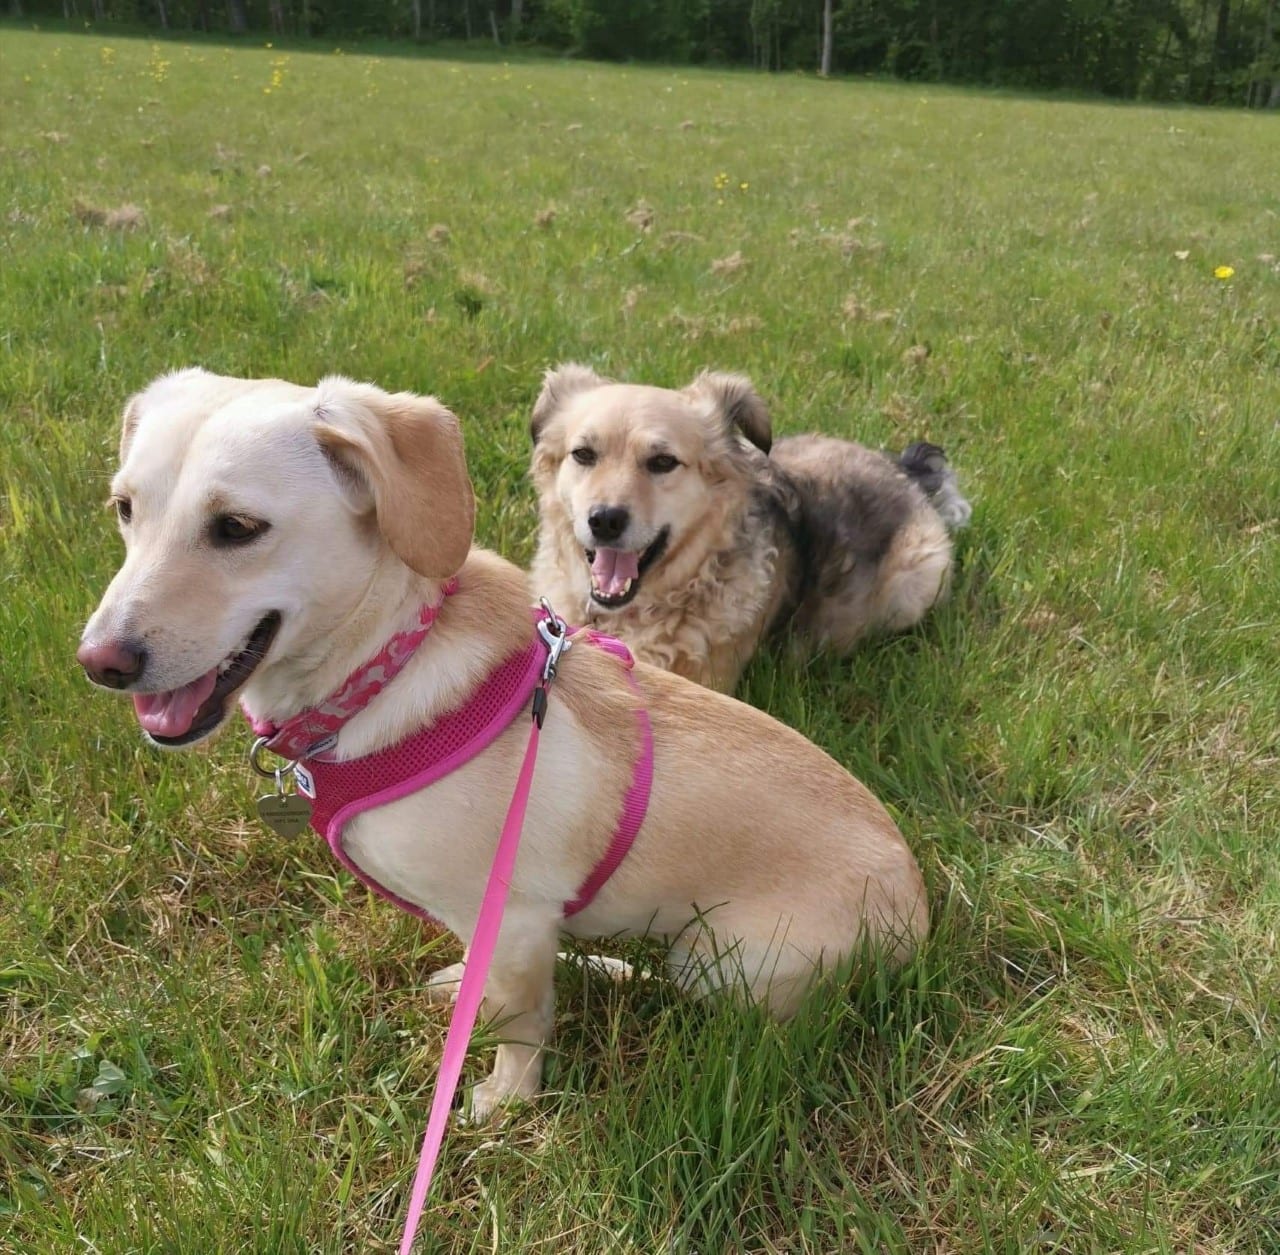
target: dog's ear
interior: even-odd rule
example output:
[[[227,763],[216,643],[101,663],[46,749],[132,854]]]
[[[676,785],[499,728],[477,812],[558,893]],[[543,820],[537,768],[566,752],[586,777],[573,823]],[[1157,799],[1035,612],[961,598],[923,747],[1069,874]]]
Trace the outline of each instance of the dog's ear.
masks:
[[[339,475],[369,496],[379,528],[393,552],[413,570],[427,578],[442,579],[454,574],[466,560],[474,530],[474,495],[467,471],[462,436],[457,418],[434,398],[407,393],[389,394],[375,387],[338,378],[320,381],[315,436]]]
[[[728,429],[736,428],[754,445],[767,454],[772,446],[771,423],[767,407],[746,376],[736,374],[704,371],[685,390],[687,394],[709,400],[719,413]]]
[[[126,401],[123,413],[119,449],[119,464],[123,466],[139,422],[141,393],[136,393]]]
[[[570,396],[602,385],[608,382],[590,368],[576,363],[565,363],[545,372],[542,390],[533,408],[530,425],[531,440],[536,445],[547,423]]]

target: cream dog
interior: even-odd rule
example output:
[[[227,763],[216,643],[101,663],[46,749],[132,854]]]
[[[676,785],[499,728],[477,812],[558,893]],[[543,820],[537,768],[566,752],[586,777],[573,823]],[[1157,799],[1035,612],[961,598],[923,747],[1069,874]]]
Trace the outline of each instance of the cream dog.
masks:
[[[583,621],[624,639],[641,659],[723,691],[730,691],[764,636],[789,627],[814,645],[847,651],[869,632],[909,628],[947,594],[952,573],[951,529],[963,526],[971,514],[939,447],[917,442],[896,459],[848,441],[816,436],[791,437],[773,445],[768,411],[746,377],[704,373],[683,391],[610,383],[583,366],[566,365],[549,372],[532,416],[532,475],[540,497],[540,539],[531,574],[534,587]]]
[[[344,761],[371,755],[460,708],[500,663],[532,645],[533,629],[524,574],[490,552],[471,548],[473,502],[457,420],[435,400],[329,377],[314,388],[228,378],[193,369],[161,377],[128,403],[113,491],[126,557],[86,628],[77,656],[94,682],[130,693],[145,734],[162,747],[192,744],[220,728],[238,698],[254,718],[280,723],[318,704],[428,606],[440,606],[429,632],[396,675],[341,729],[333,756]],[[906,958],[927,929],[926,899],[917,865],[890,817],[863,786],[814,745],[757,710],[642,664],[633,669],[583,637],[565,654],[551,695],[520,851],[486,992],[485,1013],[507,1023],[493,1073],[472,1095],[480,1118],[506,1099],[535,1093],[551,1029],[557,936],[656,935],[669,940],[671,975],[694,992],[740,987],[782,1017],[793,1012],[813,979],[869,943],[893,962]],[[363,875],[468,939],[528,735],[524,717],[512,721],[484,750],[435,784],[359,815],[343,829],[340,852]],[[565,907],[603,857],[641,750],[639,709],[647,710],[652,733],[653,788],[634,845],[586,908],[566,919]],[[438,997],[456,991],[459,964],[432,981]]]

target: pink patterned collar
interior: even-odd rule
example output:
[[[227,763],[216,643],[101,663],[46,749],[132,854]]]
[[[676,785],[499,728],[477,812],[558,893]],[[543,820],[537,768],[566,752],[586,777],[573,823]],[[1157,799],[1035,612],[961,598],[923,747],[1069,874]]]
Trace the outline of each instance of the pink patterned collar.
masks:
[[[425,605],[420,609],[418,622],[412,629],[394,634],[376,656],[358,668],[321,704],[298,713],[280,725],[257,719],[244,709],[256,737],[265,738],[264,748],[288,760],[309,760],[332,750],[343,727],[366,707],[400,672],[430,631],[446,599],[457,591],[457,581],[454,577],[444,585],[441,599],[433,605]]]

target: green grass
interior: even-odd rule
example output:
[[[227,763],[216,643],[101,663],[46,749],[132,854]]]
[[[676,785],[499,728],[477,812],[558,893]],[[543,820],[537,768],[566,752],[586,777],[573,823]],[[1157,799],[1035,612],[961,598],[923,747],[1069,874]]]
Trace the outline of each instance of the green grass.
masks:
[[[286,843],[256,825],[242,737],[233,731],[209,754],[164,757],[143,747],[123,705],[88,690],[71,656],[80,628],[119,558],[104,500],[122,400],[156,372],[186,364],[308,381],[334,370],[440,395],[464,417],[483,542],[522,562],[530,555],[535,503],[524,479],[527,416],[544,366],[573,357],[628,379],[680,385],[704,365],[750,372],[785,431],[821,430],[894,445],[925,435],[946,444],[977,504],[954,600],[922,629],[840,660],[761,657],[743,695],[805,731],[868,782],[895,811],[928,879],[937,926],[914,967],[846,996],[828,992],[785,1028],[739,1010],[698,1008],[647,982],[617,989],[562,972],[558,1044],[545,1096],[502,1128],[451,1132],[423,1249],[656,1252],[1273,1251],[1280,1249],[1278,614],[1280,607],[1280,376],[1276,118],[730,73],[401,58],[21,32],[0,34],[0,657],[0,1248],[26,1252],[336,1252],[390,1249],[397,1235],[445,1026],[421,985],[457,948],[354,888],[312,839]],[[95,213],[131,203],[146,217],[133,231],[92,225]]]

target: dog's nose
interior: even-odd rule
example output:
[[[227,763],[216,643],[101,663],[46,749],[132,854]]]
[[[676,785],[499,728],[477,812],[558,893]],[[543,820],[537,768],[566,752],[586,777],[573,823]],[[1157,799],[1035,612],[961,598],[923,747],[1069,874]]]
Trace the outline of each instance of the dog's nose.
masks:
[[[77,651],[77,659],[92,681],[100,685],[116,689],[123,689],[141,676],[146,660],[146,651],[137,644],[121,640],[98,642],[83,640]]]
[[[629,511],[626,507],[597,505],[591,508],[587,519],[590,530],[594,538],[602,543],[606,543],[616,540],[626,529],[629,523]]]

